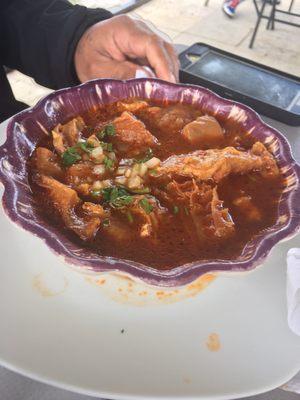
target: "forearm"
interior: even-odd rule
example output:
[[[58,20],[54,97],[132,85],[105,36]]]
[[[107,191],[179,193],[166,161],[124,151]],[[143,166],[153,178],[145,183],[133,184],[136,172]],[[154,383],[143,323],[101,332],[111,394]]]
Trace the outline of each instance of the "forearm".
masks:
[[[111,17],[110,12],[99,9],[89,9],[78,6],[72,6],[67,0],[13,0],[3,10],[4,23],[1,28],[1,33],[4,37],[3,46],[4,61],[7,66],[18,69],[22,72],[32,77],[40,84],[54,89],[75,84],[77,83],[73,58],[78,41],[87,28],[97,22]]]

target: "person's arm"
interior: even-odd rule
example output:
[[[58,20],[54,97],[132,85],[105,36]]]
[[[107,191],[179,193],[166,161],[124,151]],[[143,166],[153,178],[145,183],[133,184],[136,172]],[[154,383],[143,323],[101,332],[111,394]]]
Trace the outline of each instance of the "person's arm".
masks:
[[[109,77],[117,79],[128,79],[136,77],[149,77],[153,76],[173,82],[178,81],[179,69],[179,61],[173,45],[169,41],[164,39],[159,33],[155,33],[144,21],[135,19],[125,15],[119,15],[105,21],[99,22],[87,29],[81,38],[77,46],[74,59],[76,72],[78,77],[81,82],[96,78],[102,78]]]
[[[112,16],[111,12],[101,9],[90,9],[80,6],[74,6],[65,0],[3,0],[5,5],[0,5],[1,19],[0,35],[2,43],[1,50],[2,62],[8,67],[16,69],[32,77],[40,84],[55,89],[79,83],[74,69],[74,53],[80,38],[89,27]]]

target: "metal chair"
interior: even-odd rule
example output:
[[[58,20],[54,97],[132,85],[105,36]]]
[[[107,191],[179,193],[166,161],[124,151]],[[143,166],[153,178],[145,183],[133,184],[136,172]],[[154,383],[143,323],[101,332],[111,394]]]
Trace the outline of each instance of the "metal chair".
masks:
[[[254,4],[257,14],[257,21],[250,41],[249,48],[253,47],[254,43],[257,33],[259,27],[262,19],[268,19],[267,28],[274,30],[275,26],[275,22],[286,24],[291,26],[300,27],[300,24],[280,19],[276,18],[276,13],[279,13],[296,17],[300,17],[300,14],[294,13],[291,11],[293,6],[294,0],[291,1],[288,11],[277,8],[276,0],[272,0],[271,8],[268,16],[264,14],[266,4],[270,1],[266,0],[262,0],[262,4],[260,10],[258,6],[257,0],[253,0]]]

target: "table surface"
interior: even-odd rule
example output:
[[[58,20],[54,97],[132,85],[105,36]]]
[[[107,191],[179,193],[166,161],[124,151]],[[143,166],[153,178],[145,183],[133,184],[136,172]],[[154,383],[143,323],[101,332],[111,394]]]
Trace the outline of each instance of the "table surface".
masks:
[[[3,400],[90,400],[94,398],[92,397],[73,393],[31,380],[13,372],[0,367],[0,399]],[[294,158],[300,163],[300,127],[291,127],[266,117],[262,117],[267,123],[277,129],[284,134],[289,141],[292,148]],[[250,400],[299,400],[300,395],[293,393],[284,391],[280,389],[277,389],[270,392],[260,395],[246,398]]]

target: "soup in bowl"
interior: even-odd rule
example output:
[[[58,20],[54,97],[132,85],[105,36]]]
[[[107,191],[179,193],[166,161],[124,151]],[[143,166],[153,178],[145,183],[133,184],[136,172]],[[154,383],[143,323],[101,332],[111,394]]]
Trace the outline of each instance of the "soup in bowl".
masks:
[[[206,272],[249,270],[260,264],[277,242],[294,234],[299,229],[299,168],[291,156],[289,146],[280,134],[262,122],[254,112],[245,106],[221,98],[209,91],[195,86],[177,85],[155,80],[142,79],[124,82],[107,80],[95,81],[51,94],[34,108],[18,115],[10,122],[7,141],[2,148],[1,176],[6,188],[3,203],[8,215],[27,229],[41,236],[49,246],[72,263],[96,272],[121,271],[156,285],[177,286],[190,282]],[[30,218],[19,218],[20,208],[11,206],[14,190],[17,196],[25,195],[30,208]],[[13,166],[13,181],[26,184],[11,188],[8,178],[7,163]],[[16,172],[22,167],[22,176]]]

